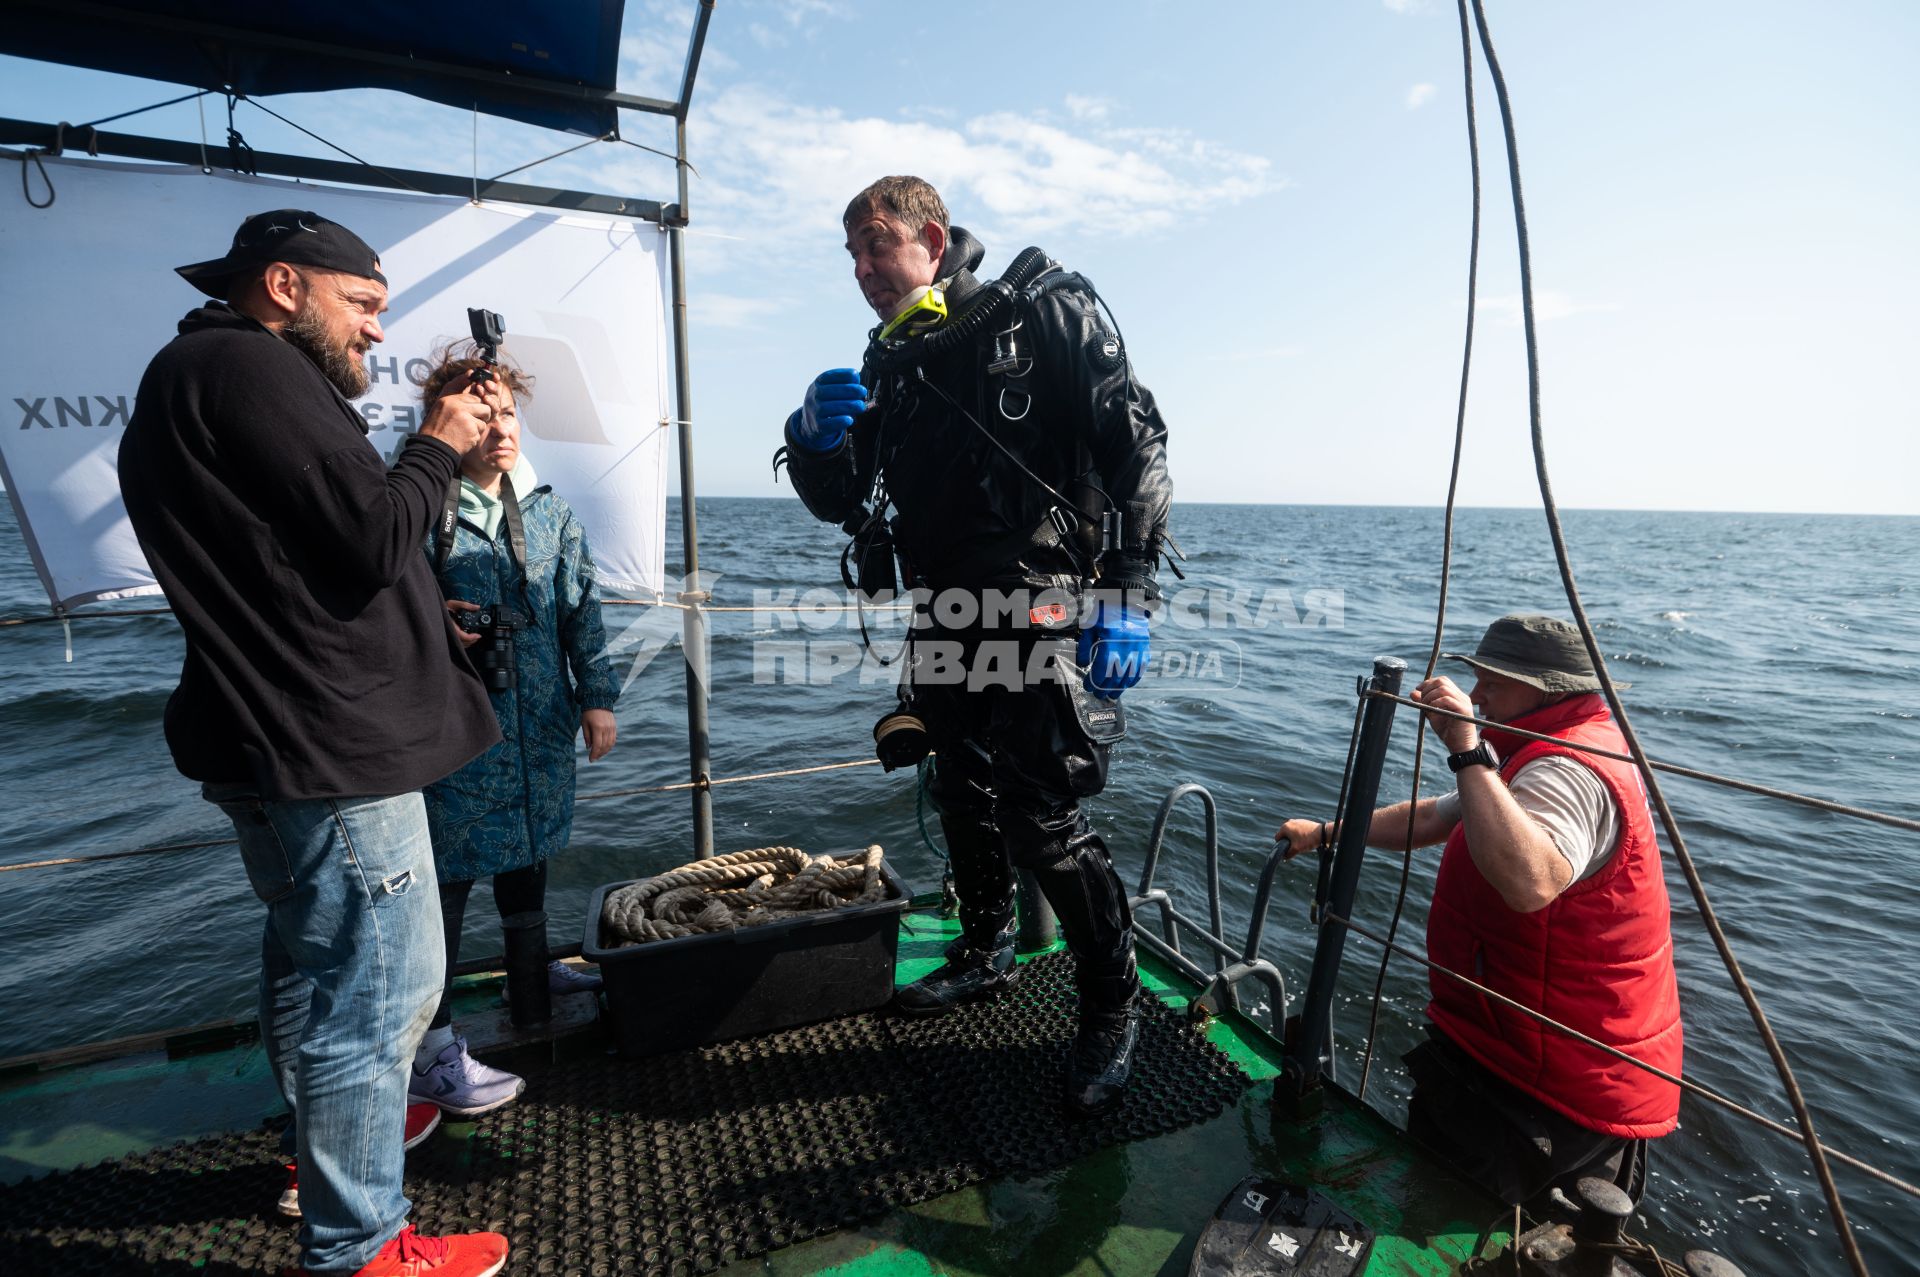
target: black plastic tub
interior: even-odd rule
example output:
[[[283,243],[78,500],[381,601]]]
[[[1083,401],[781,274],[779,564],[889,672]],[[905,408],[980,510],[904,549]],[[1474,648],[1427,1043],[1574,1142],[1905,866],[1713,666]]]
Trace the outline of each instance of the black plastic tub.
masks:
[[[615,950],[602,945],[601,917],[606,896],[638,879],[596,887],[588,909],[582,957],[601,968],[616,1048],[625,1056],[643,1056],[734,1039],[877,1008],[892,998],[900,921],[911,895],[889,863],[880,866],[887,893],[884,899],[737,930],[651,941]]]

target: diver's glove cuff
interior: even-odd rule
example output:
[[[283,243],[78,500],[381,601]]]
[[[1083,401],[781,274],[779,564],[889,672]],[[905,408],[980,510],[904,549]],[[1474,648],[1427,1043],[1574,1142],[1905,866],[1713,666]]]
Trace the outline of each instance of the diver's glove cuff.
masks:
[[[1156,579],[1152,560],[1126,554],[1110,554],[1101,559],[1099,576],[1095,588],[1099,594],[1113,593],[1125,598],[1135,598],[1147,603],[1156,602],[1162,597]]]
[[[846,446],[847,434],[844,429],[832,437],[831,442],[823,447],[804,441],[804,409],[796,409],[787,419],[784,430],[786,441],[791,450],[817,459],[837,454]]]

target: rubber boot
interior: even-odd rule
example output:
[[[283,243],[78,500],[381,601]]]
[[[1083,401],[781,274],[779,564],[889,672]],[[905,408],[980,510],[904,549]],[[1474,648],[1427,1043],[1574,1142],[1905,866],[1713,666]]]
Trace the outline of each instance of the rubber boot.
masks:
[[[1134,961],[1130,909],[1102,839],[1090,830],[1083,812],[1058,813],[1047,821],[1058,831],[1022,860],[1032,870],[1056,916],[1074,958],[1081,1005],[1077,1035],[1070,1055],[1064,1107],[1071,1117],[1094,1117],[1117,1107],[1130,1075],[1139,1026],[1135,1003],[1139,987]]]
[[[1138,980],[1131,960],[1120,974],[1080,976],[1081,1011],[1077,1033],[1070,1053],[1064,1106],[1070,1117],[1096,1118],[1118,1107],[1130,1077],[1139,1030]]]
[[[990,997],[1013,986],[1019,978],[1015,958],[1015,879],[1011,863],[990,818],[982,811],[965,808],[940,813],[949,851],[949,862],[958,892],[962,935],[945,948],[943,967],[895,995],[896,1008],[908,1015],[937,1015],[965,1002]],[[943,795],[943,800],[959,808],[954,795]],[[974,791],[967,789],[959,797],[974,800]]]
[[[911,1016],[930,1016],[944,1014],[963,1004],[994,997],[1016,986],[1022,972],[1015,959],[1015,923],[1010,913],[1003,924],[978,946],[971,941],[956,953],[950,952],[947,961],[931,974],[897,992],[893,1003],[900,1013]]]

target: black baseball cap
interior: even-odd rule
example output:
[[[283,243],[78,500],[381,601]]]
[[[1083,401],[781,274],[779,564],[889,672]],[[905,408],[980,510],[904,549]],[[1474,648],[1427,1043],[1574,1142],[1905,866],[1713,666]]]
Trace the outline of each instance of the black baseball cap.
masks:
[[[177,273],[208,296],[224,301],[232,279],[241,273],[276,261],[337,271],[387,284],[376,253],[364,240],[346,228],[309,210],[282,209],[253,214],[242,222],[225,257],[175,268]]]

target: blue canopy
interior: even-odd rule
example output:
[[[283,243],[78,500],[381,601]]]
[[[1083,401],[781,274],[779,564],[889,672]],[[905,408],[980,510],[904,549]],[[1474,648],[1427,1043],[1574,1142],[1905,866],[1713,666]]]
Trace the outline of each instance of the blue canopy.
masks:
[[[9,2],[0,30],[0,53],[213,89],[229,88],[250,96],[356,88],[383,88],[552,129],[596,136],[616,131],[617,103],[655,110],[671,105],[617,94],[615,84],[624,0],[419,0],[404,4],[353,7],[307,0],[126,0],[105,4],[74,0]]]

